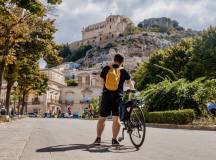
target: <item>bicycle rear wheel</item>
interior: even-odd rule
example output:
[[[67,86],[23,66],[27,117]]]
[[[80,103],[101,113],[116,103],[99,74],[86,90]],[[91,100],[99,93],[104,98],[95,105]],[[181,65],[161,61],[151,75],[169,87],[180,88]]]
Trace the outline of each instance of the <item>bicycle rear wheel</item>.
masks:
[[[144,141],[146,132],[146,128],[144,115],[141,109],[137,106],[133,106],[132,109],[129,121],[130,125],[130,130],[129,134],[132,144],[137,148],[141,147]]]

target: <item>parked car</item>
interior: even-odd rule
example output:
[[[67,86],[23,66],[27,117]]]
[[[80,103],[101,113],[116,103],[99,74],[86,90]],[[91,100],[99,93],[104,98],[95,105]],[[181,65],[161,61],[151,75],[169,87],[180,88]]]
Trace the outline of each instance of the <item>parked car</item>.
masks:
[[[65,115],[65,113],[61,113],[59,117],[57,118],[66,118]]]
[[[76,119],[80,119],[81,117],[79,113],[73,113],[73,118]]]
[[[28,116],[33,118],[37,117],[37,114],[32,112],[27,114],[29,115]]]
[[[7,112],[5,108],[3,107],[1,108],[0,109],[0,115],[6,115],[6,111]]]
[[[47,112],[45,112],[43,116],[45,118],[51,118],[51,114]]]
[[[207,107],[209,111],[210,112],[214,115],[216,115],[216,103],[209,102],[207,105]]]

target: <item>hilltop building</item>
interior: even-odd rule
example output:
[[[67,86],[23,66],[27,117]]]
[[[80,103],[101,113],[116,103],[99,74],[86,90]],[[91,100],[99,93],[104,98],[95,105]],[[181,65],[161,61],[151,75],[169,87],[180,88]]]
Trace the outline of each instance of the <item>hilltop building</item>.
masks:
[[[72,49],[76,49],[84,45],[90,45],[97,46],[101,44],[105,43],[110,40],[119,36],[125,32],[129,24],[130,25],[134,23],[128,18],[129,17],[118,15],[111,15],[107,17],[106,20],[95,24],[93,24],[83,28],[82,33],[82,39],[81,41],[77,41],[70,44],[70,48]]]

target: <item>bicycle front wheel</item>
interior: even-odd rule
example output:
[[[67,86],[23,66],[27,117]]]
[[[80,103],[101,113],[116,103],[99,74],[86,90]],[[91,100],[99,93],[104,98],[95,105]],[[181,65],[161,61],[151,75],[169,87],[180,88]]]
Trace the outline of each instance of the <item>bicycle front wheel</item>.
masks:
[[[144,141],[146,132],[146,128],[144,115],[140,107],[138,106],[133,106],[132,109],[129,121],[130,125],[130,130],[129,134],[132,144],[137,148],[141,147]]]

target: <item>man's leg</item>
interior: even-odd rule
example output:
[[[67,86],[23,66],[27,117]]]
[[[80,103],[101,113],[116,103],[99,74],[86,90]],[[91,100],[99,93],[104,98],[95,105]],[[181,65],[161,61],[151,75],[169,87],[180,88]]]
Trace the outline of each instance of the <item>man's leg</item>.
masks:
[[[113,124],[112,129],[113,135],[113,139],[116,139],[119,133],[120,129],[120,123],[119,116],[112,116]]]
[[[100,116],[98,120],[97,127],[97,137],[100,138],[104,129],[105,125],[105,121],[106,119],[107,118],[103,117]]]

